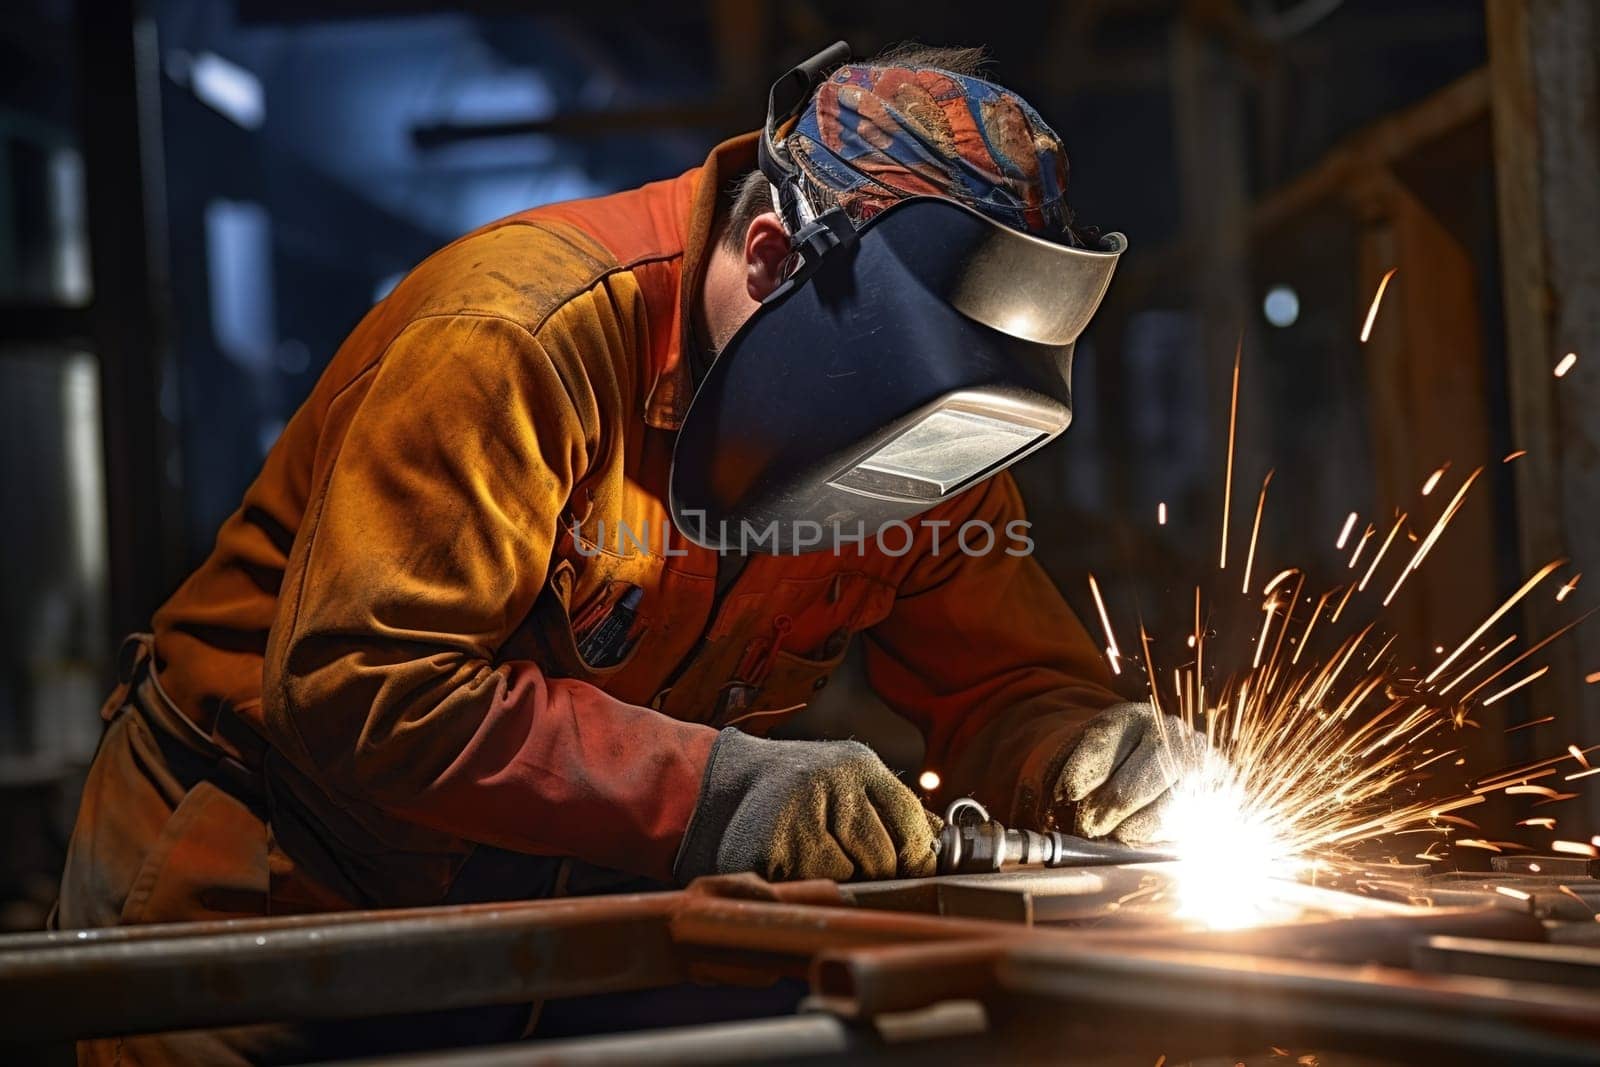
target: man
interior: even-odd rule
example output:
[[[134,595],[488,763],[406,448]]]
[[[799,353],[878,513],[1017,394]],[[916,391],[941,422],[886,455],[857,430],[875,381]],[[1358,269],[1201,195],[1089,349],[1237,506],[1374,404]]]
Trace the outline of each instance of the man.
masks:
[[[664,884],[715,872],[753,871],[772,879],[909,877],[933,872],[933,824],[919,799],[862,744],[764,740],[760,736],[809,701],[859,633],[872,686],[922,731],[945,798],[972,794],[1008,823],[1037,826],[1065,817],[1082,833],[1149,839],[1171,776],[1159,754],[1165,727],[1147,707],[1117,704],[1097,650],[1039,567],[1003,540],[982,554],[955,550],[951,532],[973,523],[1012,530],[1024,511],[1010,476],[991,477],[926,511],[903,550],[869,538],[829,552],[737,555],[637,531],[668,531],[674,440],[701,378],[794,269],[799,221],[773,209],[751,136],[719,145],[702,168],[628,193],[526,211],[457,240],[420,265],[358,324],[281,437],[206,561],[155,616],[153,638],[130,642],[72,844],[60,900],[60,925],[76,927],[537,896],[594,887],[609,871]],[[836,240],[914,192],[952,198],[1044,251],[1073,244],[1061,141],[1019,97],[974,77],[975,52],[916,49],[839,69],[808,97],[784,147],[811,217],[832,207]],[[158,1057],[179,1048],[145,1040],[85,1047],[85,1056]]]

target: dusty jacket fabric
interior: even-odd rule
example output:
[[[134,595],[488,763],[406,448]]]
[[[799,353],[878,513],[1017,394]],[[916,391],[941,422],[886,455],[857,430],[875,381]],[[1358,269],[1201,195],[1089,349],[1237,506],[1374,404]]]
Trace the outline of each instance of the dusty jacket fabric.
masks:
[[[733,722],[758,734],[803,706],[861,632],[874,689],[921,728],[950,795],[969,791],[1023,823],[1037,819],[1046,764],[1090,712],[1113,702],[1095,647],[1035,562],[1000,551],[974,559],[954,549],[953,531],[975,518],[1001,529],[1024,513],[1010,477],[996,478],[927,515],[910,550],[892,555],[870,542],[844,556],[755,557],[714,607],[716,557],[683,541],[662,539],[672,435],[690,401],[690,309],[704,269],[718,187],[753,164],[751,137],[722,145],[700,169],[626,193],[519,213],[458,240],[417,266],[353,331],[282,435],[207,560],[155,617],[158,679],[177,705],[205,730],[226,705],[267,740],[274,879],[299,872],[296,907],[437,902],[477,842],[666,879],[687,824],[717,728]],[[642,589],[633,648],[617,666],[592,670],[577,653],[572,620],[596,617],[631,585]],[[755,652],[765,680],[752,699],[729,700],[727,690]],[[651,537],[617,544],[618,523]]]

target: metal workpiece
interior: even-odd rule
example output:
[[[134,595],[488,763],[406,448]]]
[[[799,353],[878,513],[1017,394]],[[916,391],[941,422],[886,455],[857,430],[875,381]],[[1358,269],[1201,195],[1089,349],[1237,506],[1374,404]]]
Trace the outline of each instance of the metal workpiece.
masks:
[[[1003,992],[992,1004],[1010,1014],[990,1021],[997,1031],[1042,1011],[1058,1022],[1050,1034],[1039,1026],[1018,1032],[1012,1055],[1039,1055],[1111,1029],[1123,1056],[1166,1054],[1170,1059],[1272,1047],[1315,1048],[1365,1054],[1384,1064],[1593,1064],[1600,1048],[1600,998],[1586,991],[1471,977],[1436,975],[1375,966],[1352,967],[1216,953],[1189,953],[1158,949],[1109,951],[1092,945],[1066,947],[1019,944],[997,966],[996,980]]]
[[[1544,941],[1545,926],[1528,914],[1508,909],[1481,907],[1409,910],[1404,913],[1329,918],[1232,930],[1193,930],[1169,933],[1156,929],[1120,931],[1086,939],[1136,948],[1220,952],[1260,959],[1287,959],[1359,965],[1408,966],[1413,941],[1437,934],[1523,943]]]
[[[984,1033],[988,1020],[982,1005],[967,1001],[946,1003],[914,1011],[853,1020],[824,1011],[808,1011],[794,1016],[565,1039],[380,1057],[360,1060],[363,1067],[526,1067],[559,1064],[568,1067],[591,1064],[739,1064],[780,1061],[787,1064],[852,1062],[870,1057],[876,1063],[926,1064],[931,1054],[942,1062],[980,1062],[996,1047]]]
[[[1515,943],[1496,939],[1455,936],[1433,936],[1412,943],[1411,965],[1416,970],[1433,973],[1463,975],[1553,984],[1589,989],[1600,989],[1600,946],[1540,943]]]
[[[1471,1025],[1555,1028],[1527,1047],[1560,1062],[1566,1041],[1600,1023],[1571,1028],[1580,996],[1592,1020],[1600,1020],[1600,995],[1533,984],[1541,958],[1587,967],[1587,954],[1516,954],[1513,941],[1539,948],[1547,926],[1523,907],[1426,908],[1289,882],[1283,887],[1302,919],[1233,931],[1204,930],[1165,911],[1118,907],[1120,901],[1170,876],[1165,864],[1134,867],[1042,868],[841,886],[826,882],[769,885],[751,876],[705,879],[677,892],[196,924],[0,939],[0,1045],[268,1021],[332,1019],[658,988],[689,981],[760,985],[785,976],[809,976],[813,1006],[828,1018],[768,1028],[678,1034],[659,1049],[694,1049],[702,1061],[875,1052],[887,1020],[953,1002],[984,1004],[995,1024],[974,1047],[1005,1058],[1022,1058],[1035,1041],[1061,1041],[1065,1017],[1104,1019],[1160,1008],[1166,1053],[1246,1049],[1209,1041],[1207,1027],[1266,1038],[1281,1046],[1314,1038],[1326,1048],[1365,1048],[1414,1011],[1429,1042],[1444,1015],[1443,990],[1497,998],[1499,1015]],[[1516,980],[1414,973],[1413,943],[1459,948],[1460,942],[1497,945],[1517,964]],[[1327,987],[1359,1009],[1330,1015],[1305,1002],[1307,990]],[[1279,1027],[1256,1004],[1268,987],[1289,1013]],[[595,1048],[629,1055],[631,1037],[595,1038]],[[1419,982],[1403,1001],[1388,996],[1396,974]],[[1128,1034],[1111,1039],[1105,1026],[1084,1038],[1121,1051]],[[463,1063],[508,1063],[485,1051],[460,1053]],[[1043,1008],[1033,1017],[1005,1014],[1024,1002]],[[747,1039],[766,1032],[775,1045],[753,1051]],[[1502,1033],[1483,1040],[1482,1048],[1506,1048]],[[1368,1000],[1389,1015],[1367,1018]]]
[[[1073,867],[1094,867],[1171,861],[1175,858],[1170,852],[1138,848],[1107,840],[1092,840],[1052,831],[1044,832],[1008,828],[992,818],[982,804],[968,797],[954,800],[946,810],[943,829],[936,842],[939,874],[999,871],[1016,866]]]
[[[982,999],[994,989],[996,966],[1005,953],[1005,942],[991,938],[933,943],[918,943],[823,951],[817,957],[809,974],[815,1002],[836,1013],[852,1017],[872,1017],[917,1009],[938,1003]]]
[[[681,894],[640,895],[414,910],[395,917],[368,912],[316,923],[257,920],[239,926],[226,922],[147,927],[138,938],[11,949],[0,939],[0,1042],[38,1042],[268,1021],[349,1018],[651,988],[685,980],[685,967],[671,940],[667,921]]]

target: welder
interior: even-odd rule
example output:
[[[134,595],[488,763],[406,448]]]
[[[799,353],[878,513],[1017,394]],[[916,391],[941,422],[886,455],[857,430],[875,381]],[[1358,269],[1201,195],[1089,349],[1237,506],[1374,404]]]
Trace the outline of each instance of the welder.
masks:
[[[1073,344],[1103,295],[1124,242],[1074,227],[1062,141],[1020,97],[979,77],[975,52],[916,48],[857,63],[836,47],[791,71],[773,87],[764,130],[717,146],[702,168],[630,192],[525,211],[458,239],[420,264],[361,320],[282,434],[208,558],[125,649],[62,882],[58,924],[79,927],[530,897],[750,871],[772,879],[909,877],[933,872],[936,825],[917,795],[862,743],[763,737],[806,705],[859,636],[873,690],[920,729],[946,796],[972,795],[1008,825],[1147,841],[1191,739],[1180,724],[1117,698],[1098,650],[1027,549],[1022,501],[1006,467],[1066,428]],[[170,1035],[85,1046],[84,1057],[272,1057],[276,1035]]]

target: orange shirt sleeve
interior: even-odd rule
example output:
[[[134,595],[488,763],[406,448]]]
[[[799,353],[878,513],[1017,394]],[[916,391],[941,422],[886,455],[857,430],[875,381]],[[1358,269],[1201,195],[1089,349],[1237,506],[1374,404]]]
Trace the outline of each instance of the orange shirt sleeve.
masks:
[[[920,727],[927,744],[926,766],[942,776],[944,797],[974,796],[1007,824],[1036,827],[1048,811],[1050,786],[1065,745],[1091,715],[1118,701],[1099,651],[1045,572],[1025,549],[1024,509],[1014,480],[1004,472],[912,523],[918,532],[912,568],[901,581],[892,613],[865,636],[867,679],[886,703]],[[994,548],[978,555],[962,552],[957,538],[963,523],[982,522],[995,532]],[[977,527],[966,541],[975,551],[986,544]]]
[[[527,614],[545,584],[560,518],[574,484],[584,473],[597,418],[580,373],[558,367],[533,335],[516,322],[486,313],[425,316],[411,323],[329,409],[342,431],[322,436],[311,503],[290,557],[264,669],[263,711],[270,742],[331,795],[354,797],[417,824],[475,841],[522,852],[573,856],[608,867],[666,879],[693,807],[715,731],[616,700],[586,682],[548,677],[537,662],[498,659],[498,651]]]

